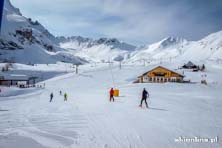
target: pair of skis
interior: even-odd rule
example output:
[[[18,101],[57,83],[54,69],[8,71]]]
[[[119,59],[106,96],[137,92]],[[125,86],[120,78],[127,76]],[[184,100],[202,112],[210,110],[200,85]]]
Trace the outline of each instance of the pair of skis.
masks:
[[[143,107],[140,105],[138,106],[142,109],[149,109],[149,106],[145,107]]]

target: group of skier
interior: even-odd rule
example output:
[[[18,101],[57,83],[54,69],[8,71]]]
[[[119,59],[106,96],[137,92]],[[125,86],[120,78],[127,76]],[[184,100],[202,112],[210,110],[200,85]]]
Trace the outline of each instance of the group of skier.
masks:
[[[146,108],[148,108],[147,97],[148,99],[149,95],[148,91],[144,88],[142,92],[141,102],[140,103],[139,107],[142,107],[143,102],[145,102]],[[114,96],[114,90],[112,87],[109,92],[110,96],[109,101],[112,102],[113,101],[114,102],[115,101]],[[64,100],[65,102],[68,101],[68,97],[67,93],[64,93],[63,97],[64,95]],[[50,102],[52,102],[54,96],[53,91],[50,95]],[[60,89],[59,94],[62,95],[62,91]]]
[[[139,107],[142,107],[143,102],[145,102],[146,108],[148,108],[147,97],[148,99],[149,95],[148,91],[144,88],[142,92],[141,102],[140,103]],[[110,96],[110,102],[112,102],[113,101],[114,103],[114,90],[112,87],[109,92]]]
[[[64,100],[65,102],[68,101],[68,97],[67,93],[64,93],[63,97],[64,95]],[[50,95],[50,102],[52,102],[54,96],[53,91]],[[59,94],[62,95],[62,91],[60,89]]]

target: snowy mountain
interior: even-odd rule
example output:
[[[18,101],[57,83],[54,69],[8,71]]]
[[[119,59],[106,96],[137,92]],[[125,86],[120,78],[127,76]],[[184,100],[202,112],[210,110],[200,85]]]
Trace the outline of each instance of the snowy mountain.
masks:
[[[174,58],[180,56],[184,51],[184,45],[185,47],[188,43],[188,41],[184,39],[180,38],[170,37],[168,37],[156,43],[150,45],[146,45],[131,53],[129,61],[137,61],[146,59],[147,60],[160,60]]]
[[[82,57],[90,61],[98,62],[105,61],[103,62],[115,60],[118,57],[122,57],[126,59],[129,53],[130,53],[136,49],[136,46],[125,43],[118,40],[114,38],[108,39],[110,38],[101,38],[97,40],[95,40],[90,38],[86,38],[79,36],[75,36],[71,37],[67,37],[69,38],[61,37],[57,37],[57,42],[59,42],[61,48],[70,49],[72,50],[70,50],[74,55]]]
[[[9,0],[5,0],[2,29],[0,40],[0,62],[11,62],[26,63],[55,63],[59,61],[75,63],[96,62],[103,62],[124,60],[126,62],[134,62],[143,60],[150,61],[168,61],[174,59],[182,61],[186,61],[190,60],[194,61],[211,60],[215,61],[222,60],[222,31],[211,34],[204,38],[198,41],[187,41],[186,39],[175,37],[168,37],[156,43],[139,47],[126,43],[120,41],[114,38],[102,38],[98,39],[86,38],[80,36],[66,37],[55,37],[37,21],[33,21],[32,19],[24,17],[18,9],[13,7]]]
[[[181,60],[189,59],[190,60],[197,61],[204,60],[221,61],[222,59],[222,31],[218,31],[220,32],[213,33],[202,39],[198,41],[188,42],[190,43],[186,45],[188,46],[183,47],[185,48],[185,51],[183,55],[181,55]]]
[[[59,61],[69,62],[74,63],[81,63],[86,62],[80,58],[76,57],[69,53],[65,50],[56,45],[56,38],[46,29],[37,21],[33,21],[31,18],[27,18],[22,15],[19,9],[13,7],[9,0],[5,0],[4,10],[3,15],[2,29],[0,39],[0,62],[6,62],[31,63],[55,63]]]
[[[149,45],[144,46],[135,51],[130,54],[130,57],[128,61],[133,62],[144,60],[149,61],[170,61],[173,59],[180,61],[189,61],[189,60],[198,62],[199,61],[211,60],[215,61],[222,60],[222,31],[218,31],[220,32],[213,33],[202,39],[198,41],[188,41],[184,39],[180,38],[170,37],[164,39],[159,42]]]
[[[221,31],[211,34],[204,38],[198,41],[189,41],[185,39],[177,37],[168,37],[158,42],[152,44],[139,47],[136,47],[132,45],[118,41],[117,39],[111,39],[103,38],[96,40],[89,38],[84,38],[80,36],[68,37],[69,38],[60,37],[55,38],[60,45],[60,47],[65,48],[75,55],[82,57],[90,61],[95,61],[99,62],[104,61],[110,61],[118,59],[122,59],[126,62],[141,62],[148,61],[146,62],[157,61],[167,61],[176,60],[186,62],[189,60],[198,62],[199,61],[207,60],[211,60],[215,61],[222,60],[222,31]]]

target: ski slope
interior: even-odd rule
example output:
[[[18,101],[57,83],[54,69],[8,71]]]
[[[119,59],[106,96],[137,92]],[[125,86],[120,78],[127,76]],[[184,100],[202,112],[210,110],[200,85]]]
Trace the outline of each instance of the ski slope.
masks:
[[[216,143],[203,143],[175,142],[175,139],[181,136],[189,138],[199,137],[204,138],[221,138],[222,134],[222,107],[221,92],[222,84],[222,80],[218,79],[222,73],[220,65],[206,64],[209,83],[210,84],[206,86],[199,83],[193,84],[178,84],[174,83],[156,84],[132,84],[136,77],[156,65],[151,65],[146,67],[129,65],[124,65],[122,70],[119,70],[117,66],[110,68],[106,63],[93,68],[89,65],[81,66],[79,75],[71,73],[56,77],[46,81],[46,89],[13,97],[0,97],[0,148],[13,148],[17,147],[28,148],[127,148],[169,148],[176,147],[185,148],[189,147],[202,148],[220,148],[222,144],[220,140]],[[150,108],[148,109],[138,107],[140,100],[141,92],[144,87],[149,91],[150,95],[149,104]],[[120,89],[120,97],[113,103],[108,102],[108,90],[114,85]],[[68,93],[68,102],[63,102],[63,96],[58,95],[60,90]],[[49,96],[52,91],[54,95],[53,103],[49,103]],[[199,74],[186,72],[190,77]],[[113,84],[111,72],[113,74],[114,82]],[[168,65],[170,68],[174,65]],[[196,76],[196,82],[199,77]]]

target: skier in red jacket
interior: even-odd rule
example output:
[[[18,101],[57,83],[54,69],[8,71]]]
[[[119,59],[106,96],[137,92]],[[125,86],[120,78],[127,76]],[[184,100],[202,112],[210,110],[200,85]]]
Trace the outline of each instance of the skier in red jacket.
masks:
[[[114,103],[114,92],[113,88],[111,88],[110,93],[110,102],[113,100]]]

